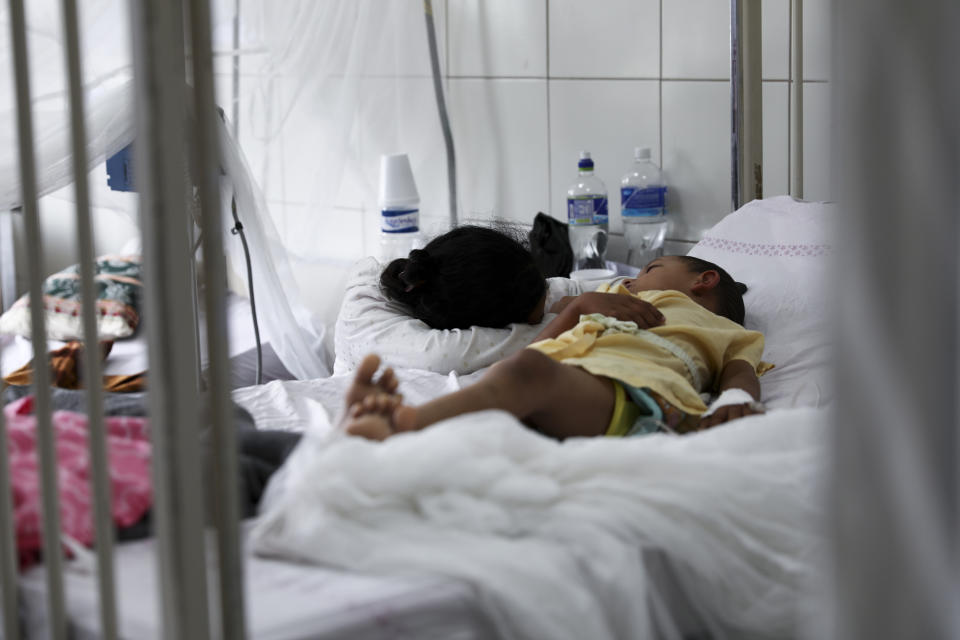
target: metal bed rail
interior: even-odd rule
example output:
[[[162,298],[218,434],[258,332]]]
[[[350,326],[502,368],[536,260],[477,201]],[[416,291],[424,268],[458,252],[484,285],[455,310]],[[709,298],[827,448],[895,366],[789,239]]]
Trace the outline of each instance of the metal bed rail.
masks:
[[[225,267],[220,224],[219,157],[212,69],[210,8],[208,0],[143,0],[131,5],[131,28],[134,45],[138,131],[136,151],[141,230],[144,246],[145,314],[150,368],[149,404],[153,450],[154,519],[159,557],[164,638],[246,637],[239,537],[235,442],[229,420]],[[54,431],[42,289],[43,240],[40,231],[27,41],[23,0],[9,0],[13,50],[23,210],[26,230],[38,444],[41,461],[43,559],[46,581],[48,629],[55,640],[68,637]],[[97,563],[101,638],[119,636],[107,454],[103,415],[100,365],[95,357],[84,358]],[[88,189],[81,49],[76,0],[62,0],[77,214],[82,300],[95,300],[94,276],[95,262]],[[204,492],[200,455],[200,387],[197,369],[196,324],[191,283],[193,261],[189,219],[183,196],[195,186],[186,182],[186,175],[194,175],[201,205],[203,303],[206,307],[213,481],[209,492]],[[6,431],[0,414],[0,580],[5,638],[20,638],[17,568]],[[96,305],[83,305],[83,336],[96,336]],[[206,513],[212,513],[215,545],[208,555],[205,542]]]

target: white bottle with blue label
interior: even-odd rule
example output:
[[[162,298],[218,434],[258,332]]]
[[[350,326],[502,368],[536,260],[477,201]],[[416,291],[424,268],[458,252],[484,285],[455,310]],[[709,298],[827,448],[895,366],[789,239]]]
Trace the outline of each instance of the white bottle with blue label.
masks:
[[[574,259],[574,271],[589,269],[605,269],[605,254],[607,242],[608,220],[608,203],[606,187],[600,179],[594,175],[594,165],[589,152],[583,151],[580,155],[578,166],[579,172],[577,182],[567,190],[567,214],[570,242]]]
[[[378,259],[385,263],[397,258],[405,258],[411,250],[420,247],[419,220],[419,198],[407,154],[382,155],[379,192],[380,216],[380,248]]]
[[[624,234],[628,250],[627,264],[641,267],[653,259],[662,255],[668,224],[666,213],[666,187],[661,170],[651,160],[650,147],[637,147],[635,151],[635,159],[633,167],[621,180],[621,215],[624,226]]]

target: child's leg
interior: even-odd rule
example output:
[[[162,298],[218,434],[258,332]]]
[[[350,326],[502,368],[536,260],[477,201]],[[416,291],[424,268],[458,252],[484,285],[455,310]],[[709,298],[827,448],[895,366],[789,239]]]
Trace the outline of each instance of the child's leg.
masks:
[[[394,431],[418,430],[444,419],[465,413],[487,409],[502,409],[512,414],[532,428],[558,439],[576,436],[595,436],[604,434],[612,415],[615,395],[612,383],[607,379],[595,376],[579,368],[559,363],[536,351],[526,349],[493,366],[482,379],[472,386],[426,403],[418,407],[398,406],[391,410],[388,399],[369,400],[371,411],[355,410],[346,429],[352,433],[378,439],[388,434],[384,428]]]

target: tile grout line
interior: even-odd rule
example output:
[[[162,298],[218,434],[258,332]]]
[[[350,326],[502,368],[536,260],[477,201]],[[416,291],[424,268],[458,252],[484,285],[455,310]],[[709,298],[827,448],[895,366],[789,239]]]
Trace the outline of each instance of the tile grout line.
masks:
[[[546,62],[546,76],[545,80],[546,88],[546,109],[547,143],[546,151],[547,159],[548,195],[547,203],[548,207],[547,214],[552,216],[554,210],[553,201],[552,158],[551,101],[550,80],[550,4],[549,0],[544,0],[545,4]]]

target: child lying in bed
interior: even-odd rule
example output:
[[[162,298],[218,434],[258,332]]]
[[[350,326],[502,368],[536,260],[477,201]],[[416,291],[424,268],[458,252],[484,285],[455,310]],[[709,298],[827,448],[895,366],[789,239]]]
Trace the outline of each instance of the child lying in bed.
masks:
[[[689,432],[762,411],[758,376],[771,367],[760,360],[764,344],[762,334],[742,328],[744,285],[735,282],[720,266],[687,256],[668,256],[651,261],[639,275],[603,292],[593,292],[559,302],[553,310],[559,314],[526,349],[492,366],[478,383],[416,407],[402,404],[395,375],[389,369],[375,379],[380,359],[372,354],[362,361],[346,399],[345,429],[351,434],[381,440],[398,432],[418,430],[455,415],[487,409],[504,409],[535,430],[558,439],[580,436],[643,434],[660,430]],[[712,390],[722,392],[711,413],[699,393]]]

